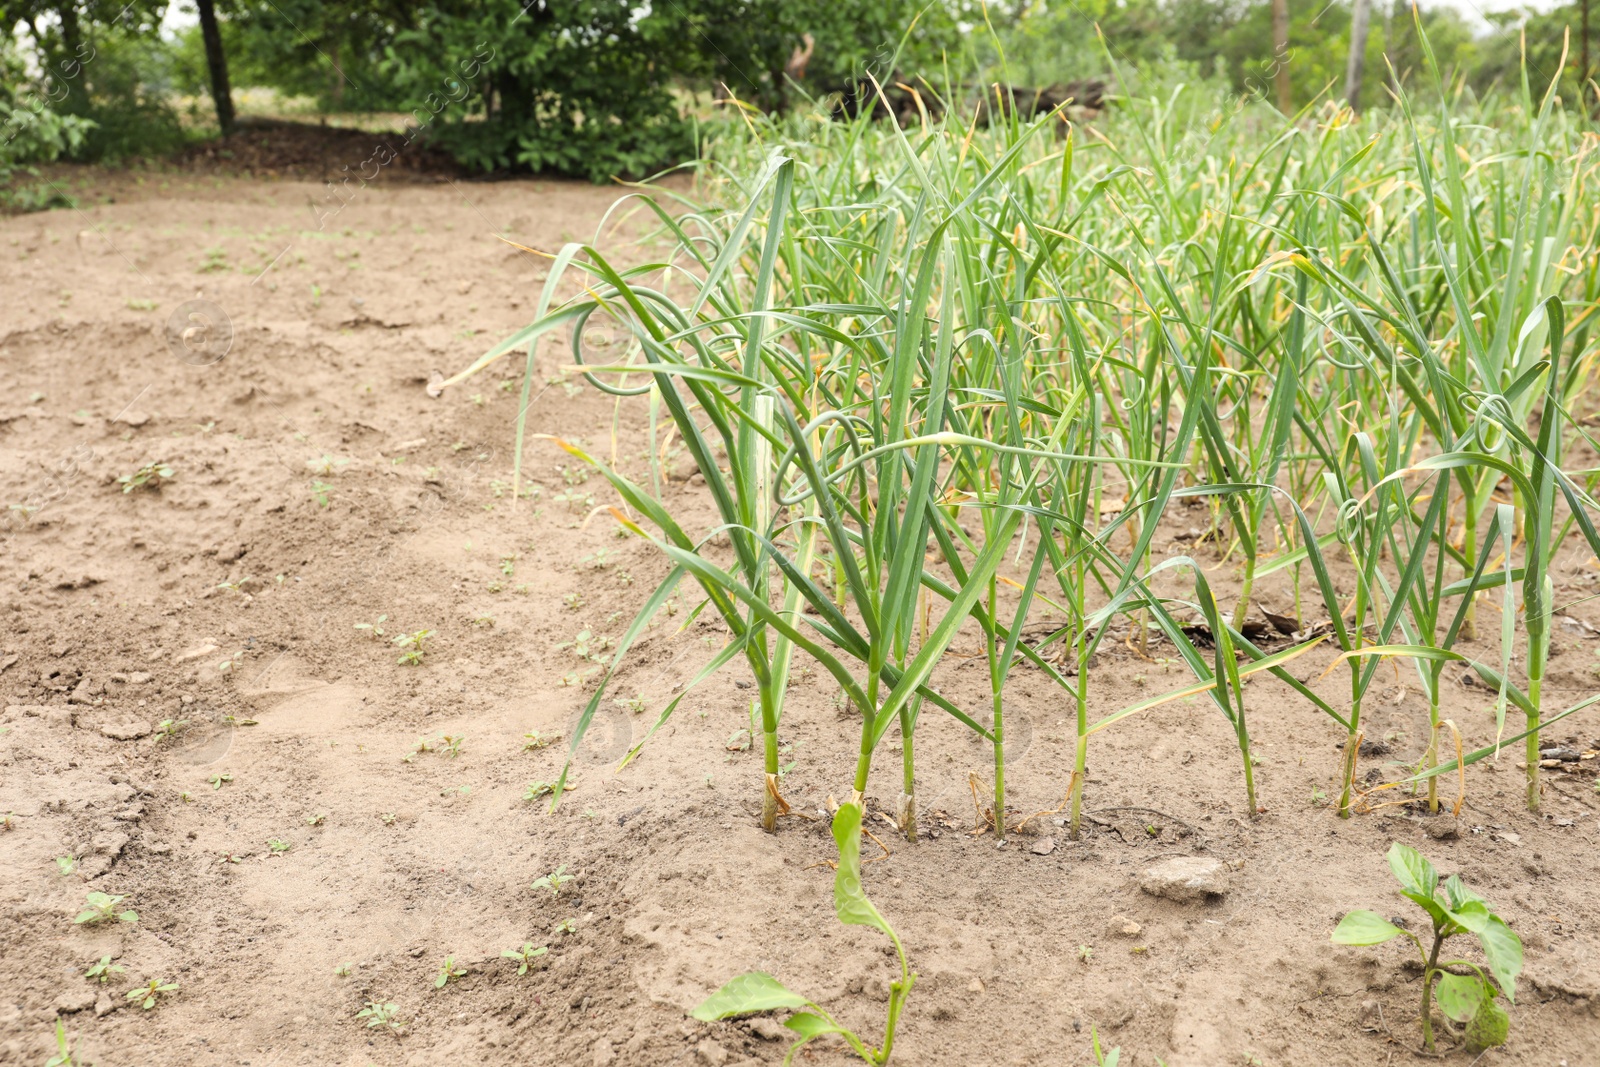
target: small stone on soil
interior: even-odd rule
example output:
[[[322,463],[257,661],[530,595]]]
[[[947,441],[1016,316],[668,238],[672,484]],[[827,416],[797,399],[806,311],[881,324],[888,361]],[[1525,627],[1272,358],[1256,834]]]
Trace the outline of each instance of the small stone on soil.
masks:
[[[1145,870],[1140,879],[1141,888],[1152,895],[1184,903],[1195,902],[1222,895],[1227,891],[1227,879],[1224,866],[1220,860],[1206,857],[1174,857],[1160,862]]]
[[[700,1041],[696,1047],[696,1054],[700,1062],[708,1067],[721,1067],[728,1062],[728,1053],[723,1047],[709,1037]]]
[[[1053,837],[1043,837],[1034,842],[1029,849],[1033,854],[1043,856],[1051,854],[1055,850],[1056,844]]]
[[[121,741],[133,740],[147,736],[151,733],[151,725],[146,722],[133,722],[124,724],[102,726],[101,732],[104,736]]]
[[[749,1028],[756,1035],[766,1040],[773,1041],[780,1041],[792,1036],[792,1032],[772,1018],[763,1016],[749,1020]]]

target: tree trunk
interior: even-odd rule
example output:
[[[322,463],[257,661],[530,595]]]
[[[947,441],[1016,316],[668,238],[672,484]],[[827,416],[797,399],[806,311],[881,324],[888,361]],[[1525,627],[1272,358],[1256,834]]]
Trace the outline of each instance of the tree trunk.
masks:
[[[1273,56],[1274,78],[1278,109],[1286,115],[1292,113],[1292,98],[1288,69],[1289,19],[1288,0],[1272,0],[1272,27],[1274,52]]]
[[[56,9],[60,24],[60,31],[63,54],[50,73],[52,82],[66,87],[62,98],[77,97],[81,100],[86,94],[82,77],[83,63],[86,57],[79,15],[75,4],[61,4]],[[39,39],[35,29],[35,40]],[[76,106],[68,110],[77,111]]]
[[[339,42],[336,38],[330,45],[330,65],[333,69],[334,75],[330,94],[333,111],[340,112],[344,110],[345,80],[340,63],[340,53]]]
[[[213,100],[222,135],[228,137],[235,129],[235,119],[225,57],[213,0],[195,0],[202,32],[207,62],[210,74]]]
[[[1352,109],[1359,112],[1365,54],[1369,28],[1370,0],[1355,0],[1352,17],[1350,51],[1348,60],[1345,93],[1346,101]]]

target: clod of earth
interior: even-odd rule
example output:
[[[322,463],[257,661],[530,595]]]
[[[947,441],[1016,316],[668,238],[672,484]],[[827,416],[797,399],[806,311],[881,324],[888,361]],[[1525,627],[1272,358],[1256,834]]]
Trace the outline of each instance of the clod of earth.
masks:
[[[1228,882],[1225,865],[1219,860],[1207,857],[1174,857],[1162,861],[1146,869],[1140,877],[1140,886],[1146,893],[1181,903],[1204,902],[1221,896],[1227,892]]]
[[[1141,932],[1141,925],[1124,915],[1119,914],[1112,917],[1107,926],[1108,932],[1118,936],[1130,937],[1137,937]]]
[[[1453,840],[1459,836],[1458,820],[1454,816],[1442,815],[1437,817],[1423,820],[1422,825],[1424,832],[1430,837],[1437,840]]]
[[[101,727],[101,733],[106,737],[122,741],[135,740],[149,735],[152,728],[148,722],[132,722],[118,725],[106,725]]]
[[[54,1003],[54,1010],[61,1014],[69,1014],[89,1010],[94,1006],[97,994],[94,989],[83,989],[81,990],[70,990],[60,995]]]

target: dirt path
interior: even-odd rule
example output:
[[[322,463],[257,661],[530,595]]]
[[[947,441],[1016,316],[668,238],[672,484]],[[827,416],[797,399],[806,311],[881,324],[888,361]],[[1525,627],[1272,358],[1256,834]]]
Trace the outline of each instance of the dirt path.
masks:
[[[736,667],[694,692],[636,763],[618,776],[612,767],[723,638],[707,616],[675,633],[698,599],[689,592],[637,650],[616,694],[649,710],[608,703],[579,758],[576,786],[554,816],[523,792],[559,773],[563,746],[528,744],[568,732],[595,667],[576,653],[618,636],[665,570],[647,547],[584,515],[607,491],[547,444],[527,447],[530,499],[512,503],[513,364],[433,399],[429,377],[460,368],[528,317],[545,267],[491,234],[545,249],[592,237],[615,191],[552,183],[370,187],[341,204],[311,184],[85,174],[84,208],[0,220],[0,473],[9,507],[0,540],[0,810],[16,813],[0,840],[0,1064],[43,1062],[58,1014],[84,1062],[109,1065],[632,1064],[779,1062],[770,1023],[698,1025],[684,1011],[736,972],[764,968],[876,1035],[893,963],[879,939],[833,921],[825,821],[792,819],[772,838],[757,829],[759,758],[743,749],[749,694]],[[1091,1027],[1125,1050],[1123,1064],[1415,1064],[1417,979],[1398,949],[1336,949],[1327,933],[1352,906],[1405,915],[1381,856],[1391,839],[1414,844],[1501,906],[1529,946],[1509,1045],[1483,1064],[1600,1063],[1600,917],[1593,775],[1553,775],[1543,818],[1521,812],[1514,759],[1473,769],[1459,839],[1439,840],[1399,807],[1342,824],[1313,795],[1331,786],[1338,734],[1311,709],[1263,683],[1255,716],[1266,817],[1247,823],[1228,730],[1202,703],[1170,705],[1096,736],[1088,794],[1100,820],[1075,844],[1048,815],[1004,849],[973,835],[968,776],[990,757],[953,722],[929,721],[918,738],[929,839],[913,847],[873,825],[892,855],[868,866],[867,888],[904,938],[919,973],[896,1064],[1087,1064]],[[795,808],[814,816],[846,784],[854,747],[830,685],[802,671],[784,729]],[[643,412],[558,375],[567,359],[554,339],[541,353],[532,424],[634,462],[646,444]],[[1009,713],[1016,808],[1054,808],[1065,788],[1071,731],[1059,692],[1021,671]],[[1224,860],[1230,889],[1219,901],[1181,905],[1141,892],[1138,874],[1160,855],[1198,852]],[[1179,683],[1177,667],[1112,648],[1099,668],[1106,710]],[[1392,739],[1394,762],[1416,758],[1426,707],[1402,676],[1382,702],[1372,732]],[[1596,642],[1575,623],[1558,637],[1560,698],[1593,689]],[[164,323],[194,298],[226,310],[233,339],[216,362],[217,321],[170,346]],[[88,890],[125,895],[139,922],[73,925]],[[1484,691],[1458,686],[1452,714],[1473,744],[1493,735]],[[981,661],[952,658],[940,678],[947,691],[979,704]],[[124,995],[152,977],[181,987],[146,1013]],[[421,666],[400,665],[395,634],[430,630]],[[354,1018],[367,1002],[396,1005],[399,1034]],[[125,494],[116,479],[162,462],[171,478]],[[525,976],[501,953],[526,943],[549,948]],[[81,976],[102,955],[127,969],[102,986]],[[897,759],[886,749],[876,783],[887,808]],[[1577,718],[1570,741],[1590,749],[1600,726]],[[555,894],[532,883],[558,869],[573,879]],[[435,990],[446,957],[468,973]],[[847,1063],[837,1046],[801,1062]]]

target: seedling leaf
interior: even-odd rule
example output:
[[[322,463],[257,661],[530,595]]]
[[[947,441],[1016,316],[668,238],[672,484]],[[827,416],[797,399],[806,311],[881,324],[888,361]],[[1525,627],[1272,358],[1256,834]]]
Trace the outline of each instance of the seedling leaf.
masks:
[[[691,1011],[692,1018],[702,1021],[712,1021],[733,1016],[779,1009],[798,1009],[810,1003],[803,997],[789,990],[769,974],[762,972],[748,972],[734,978]]]
[[[1477,1015],[1483,1003],[1494,996],[1494,991],[1480,978],[1475,975],[1465,976],[1446,973],[1439,977],[1435,993],[1440,1010],[1448,1017],[1464,1024]]]
[[[1333,943],[1357,946],[1368,946],[1381,944],[1402,935],[1402,930],[1376,913],[1368,910],[1354,910],[1345,915],[1333,932],[1332,939]]]
[[[840,806],[833,820],[832,831],[839,852],[838,867],[835,881],[834,900],[837,917],[845,925],[866,925],[875,927],[897,942],[893,932],[864,893],[861,880],[860,847],[861,809],[851,802]]]
[[[1387,855],[1389,865],[1398,880],[1410,891],[1431,899],[1437,888],[1438,882],[1437,872],[1429,861],[1414,849],[1396,842],[1391,847]]]
[[[1504,921],[1491,913],[1482,901],[1469,901],[1460,909],[1451,913],[1451,917],[1461,926],[1477,935],[1492,973],[1510,1001],[1514,1003],[1515,982],[1523,967],[1524,960],[1522,943]]]
[[[806,1012],[798,1012],[785,1021],[784,1025],[808,1041],[826,1034],[844,1032],[838,1025],[817,1014]]]

